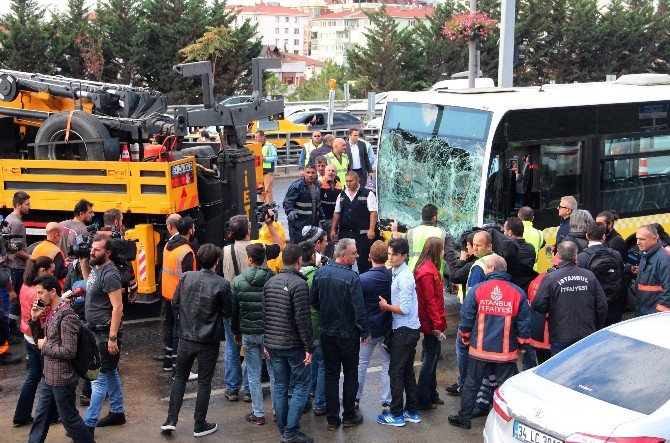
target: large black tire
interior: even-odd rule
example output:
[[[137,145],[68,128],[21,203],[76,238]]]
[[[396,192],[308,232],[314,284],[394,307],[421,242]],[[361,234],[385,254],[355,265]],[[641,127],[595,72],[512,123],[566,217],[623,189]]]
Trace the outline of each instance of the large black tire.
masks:
[[[35,151],[35,158],[39,160],[118,160],[118,156],[114,158],[105,158],[104,142],[89,142],[82,144],[74,144],[70,146],[58,145],[50,146],[46,145],[36,146]],[[102,140],[110,138],[110,134],[104,125],[94,116],[81,111],[75,111],[71,118],[69,141],[82,140]],[[57,141],[64,141],[70,111],[56,113],[49,117],[41,126],[36,135],[35,144]]]

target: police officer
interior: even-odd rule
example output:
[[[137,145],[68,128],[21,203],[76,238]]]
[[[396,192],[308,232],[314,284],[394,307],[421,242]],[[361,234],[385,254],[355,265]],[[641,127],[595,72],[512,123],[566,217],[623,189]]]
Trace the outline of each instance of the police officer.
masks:
[[[476,399],[487,366],[491,366],[500,385],[517,372],[516,362],[520,348],[530,340],[530,310],[527,299],[522,289],[511,283],[506,261],[501,256],[489,255],[483,261],[485,277],[483,282],[472,288],[466,297],[461,313],[459,336],[464,343],[469,345],[469,351],[467,376],[461,399],[461,407],[457,415],[448,416],[449,423],[455,426],[470,429]]]
[[[339,196],[336,203],[330,236],[334,242],[342,238],[350,238],[355,240],[359,257],[357,258],[358,272],[363,273],[370,269],[369,253],[371,244],[376,235],[377,211],[377,199],[375,193],[369,189],[360,186],[359,177],[356,172],[351,171],[346,173],[346,188]]]

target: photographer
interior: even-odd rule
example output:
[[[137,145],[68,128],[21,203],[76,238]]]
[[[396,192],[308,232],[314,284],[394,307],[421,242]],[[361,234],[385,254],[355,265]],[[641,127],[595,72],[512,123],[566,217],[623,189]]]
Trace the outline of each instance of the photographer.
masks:
[[[116,260],[114,256],[111,257],[121,274],[122,288],[128,291],[128,301],[132,303],[137,299],[137,282],[135,277],[133,268],[130,262],[135,259],[134,253],[132,257],[127,257],[127,260]],[[103,215],[103,219],[104,227],[98,231],[98,234],[106,235],[111,237],[113,241],[117,242],[123,239],[123,213],[115,207],[106,211]],[[113,246],[114,252],[124,252],[119,250],[118,243]]]
[[[90,404],[85,416],[85,425],[92,429],[97,427],[125,424],[124,402],[120,376],[118,370],[122,334],[121,325],[123,309],[121,275],[117,267],[110,259],[113,247],[112,238],[103,234],[98,234],[93,238],[89,259],[83,258],[79,259],[86,285],[87,300],[85,306],[85,315],[87,324],[96,337],[100,353],[102,366],[97,380],[92,381],[92,394]],[[110,401],[110,414],[98,422],[99,413],[108,393]]]

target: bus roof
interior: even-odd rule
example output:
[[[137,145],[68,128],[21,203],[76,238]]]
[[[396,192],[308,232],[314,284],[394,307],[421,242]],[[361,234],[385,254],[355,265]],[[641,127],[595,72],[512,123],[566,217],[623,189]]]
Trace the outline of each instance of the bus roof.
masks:
[[[422,103],[427,103],[439,105],[449,105],[502,113],[512,110],[537,109],[612,104],[670,101],[670,84],[642,85],[627,84],[612,82],[595,82],[591,83],[555,84],[546,84],[541,86],[506,88],[483,88],[418,92],[395,92],[389,95],[387,103],[399,102]]]

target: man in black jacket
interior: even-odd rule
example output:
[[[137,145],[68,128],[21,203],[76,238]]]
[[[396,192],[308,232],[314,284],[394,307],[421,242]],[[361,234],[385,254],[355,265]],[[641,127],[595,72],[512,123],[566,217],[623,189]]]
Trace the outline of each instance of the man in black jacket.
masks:
[[[270,357],[270,364],[274,372],[275,383],[272,387],[272,400],[276,415],[276,422],[282,436],[282,442],[291,443],[310,443],[314,440],[300,431],[300,418],[307,402],[310,385],[310,370],[307,366],[311,363],[312,354],[314,346],[309,301],[309,292],[306,278],[299,272],[302,260],[302,251],[298,245],[289,244],[282,250],[282,261],[284,266],[281,272],[269,279],[265,285],[263,299],[265,338],[264,342]],[[290,406],[288,402],[288,394],[289,382],[295,383]]]
[[[531,306],[537,312],[549,314],[548,324],[552,356],[599,329],[603,327],[607,311],[607,300],[599,282],[591,271],[577,267],[576,263],[577,253],[577,247],[572,241],[564,241],[557,246],[557,254],[560,260],[555,271],[548,273],[542,281]]]
[[[364,418],[356,414],[355,407],[356,394],[358,390],[358,377],[357,372],[359,360],[360,343],[368,345],[370,338],[361,282],[357,273],[351,269],[358,256],[355,241],[349,238],[344,238],[338,242],[335,248],[335,262],[322,267],[316,272],[311,290],[311,304],[319,313],[320,326],[319,330],[324,357],[325,371],[327,421],[329,430],[336,430],[342,422],[345,428],[361,424]],[[340,417],[339,382],[341,369],[344,375],[342,404],[343,408],[342,421]]]
[[[372,178],[373,172],[370,160],[366,143],[363,141],[359,140],[360,134],[360,128],[350,128],[348,131],[348,139],[346,143],[346,153],[350,162],[350,169],[358,174],[363,187],[367,183],[368,177]]]
[[[622,260],[626,260],[628,253],[628,249],[625,241],[621,235],[614,229],[614,223],[617,219],[617,216],[611,211],[604,211],[597,214],[595,221],[602,223],[606,226],[607,230],[605,240],[603,244],[607,247],[616,250],[621,256]]]
[[[508,264],[508,272],[512,277],[512,282],[519,286],[527,294],[529,283],[539,274],[533,269],[536,259],[535,248],[523,238],[524,228],[523,222],[517,217],[509,217],[504,224],[504,234],[509,237],[514,238],[518,248],[517,260],[511,260]]]
[[[304,226],[319,226],[321,222],[325,220],[325,217],[321,202],[321,182],[317,180],[317,172],[314,163],[308,163],[303,172],[303,176],[290,185],[286,193],[283,203],[283,207],[287,216],[290,239],[292,243],[297,244],[305,240],[301,233]]]
[[[211,383],[219,353],[219,346],[223,331],[222,317],[230,317],[231,303],[231,290],[229,282],[214,273],[222,250],[212,244],[204,244],[198,251],[197,260],[202,266],[201,271],[188,271],[181,276],[172,300],[172,306],[178,311],[180,324],[179,331],[180,345],[177,352],[176,371],[171,394],[167,421],[161,426],[161,430],[167,432],[175,432],[179,413],[181,408],[186,384],[193,362],[197,358],[199,372],[195,414],[194,437],[201,437],[217,431],[217,425],[206,421],[211,389]]]

